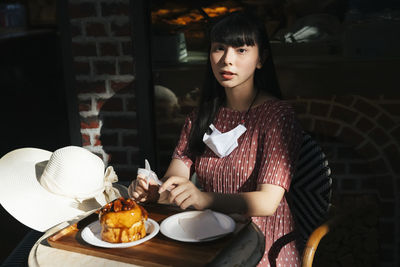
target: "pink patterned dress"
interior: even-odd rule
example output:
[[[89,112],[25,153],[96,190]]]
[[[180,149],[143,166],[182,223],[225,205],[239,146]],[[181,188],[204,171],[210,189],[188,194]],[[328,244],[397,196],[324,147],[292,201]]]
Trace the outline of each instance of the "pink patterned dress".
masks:
[[[204,153],[194,159],[188,149],[188,139],[193,120],[193,115],[188,116],[182,130],[179,142],[173,154],[173,158],[180,159],[196,173],[201,186],[208,192],[216,192],[229,194],[243,192],[255,191],[258,184],[271,184],[283,187],[287,192],[290,186],[290,182],[295,168],[295,164],[302,140],[302,130],[290,105],[286,102],[274,99],[266,101],[250,110],[245,118],[246,112],[242,112],[223,107],[219,110],[213,123],[219,131],[226,132],[234,128],[244,119],[244,124],[247,130],[238,140],[238,146],[228,157],[220,158],[207,147]],[[285,197],[283,197],[274,215],[267,217],[252,217],[253,221],[265,235],[266,249],[259,266],[300,266],[300,256],[295,244],[293,236],[294,223],[292,215]]]

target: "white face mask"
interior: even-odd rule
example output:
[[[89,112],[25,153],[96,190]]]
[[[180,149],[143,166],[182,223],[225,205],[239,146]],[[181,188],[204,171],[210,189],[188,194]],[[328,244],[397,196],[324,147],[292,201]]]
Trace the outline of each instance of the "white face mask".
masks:
[[[246,131],[246,127],[244,125],[240,124],[233,129],[225,133],[221,133],[212,123],[209,127],[212,131],[212,134],[205,133],[203,137],[203,142],[217,155],[221,158],[226,156],[230,154],[238,145],[237,139]]]

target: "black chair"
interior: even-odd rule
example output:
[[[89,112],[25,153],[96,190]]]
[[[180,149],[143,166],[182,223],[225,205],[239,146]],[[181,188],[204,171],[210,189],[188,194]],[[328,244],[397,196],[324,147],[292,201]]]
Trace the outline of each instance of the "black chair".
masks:
[[[300,151],[295,173],[292,179],[291,186],[288,195],[288,201],[296,223],[296,239],[299,249],[303,251],[303,259],[309,259],[311,255],[304,255],[310,252],[309,245],[307,241],[313,231],[326,221],[331,205],[332,182],[330,169],[326,157],[319,144],[308,134],[304,132],[304,139]],[[312,252],[311,262],[314,255],[315,251]],[[317,246],[322,236],[318,240]],[[316,248],[314,243],[312,246]]]

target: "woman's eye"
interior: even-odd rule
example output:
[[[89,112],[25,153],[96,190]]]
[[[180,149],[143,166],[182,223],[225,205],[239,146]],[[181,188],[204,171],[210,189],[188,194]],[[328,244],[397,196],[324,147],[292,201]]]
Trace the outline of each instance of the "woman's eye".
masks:
[[[241,54],[245,53],[247,50],[244,48],[238,48],[237,51]]]
[[[224,51],[225,50],[223,46],[219,45],[214,45],[216,46],[212,46],[211,51],[216,52]]]

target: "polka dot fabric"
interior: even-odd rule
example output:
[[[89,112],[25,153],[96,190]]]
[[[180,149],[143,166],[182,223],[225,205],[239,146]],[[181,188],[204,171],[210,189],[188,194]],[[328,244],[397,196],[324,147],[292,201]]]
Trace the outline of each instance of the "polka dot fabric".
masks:
[[[236,127],[244,117],[247,131],[238,139],[238,146],[228,157],[220,158],[207,147],[203,155],[192,159],[188,146],[188,139],[192,123],[193,117],[189,116],[186,120],[177,146],[172,157],[180,159],[197,174],[198,181],[206,192],[233,193],[255,191],[258,184],[271,184],[281,186],[287,191],[289,190],[291,178],[295,169],[295,164],[302,140],[302,130],[291,107],[286,102],[278,100],[268,100],[260,105],[252,108],[245,118],[245,113],[222,107],[219,111],[214,121],[216,128],[222,132],[226,132]],[[274,215],[267,217],[252,217],[253,221],[266,236],[266,247],[265,254],[258,266],[300,266],[300,257],[295,245],[293,230],[294,226],[294,221],[285,197],[284,196]]]

